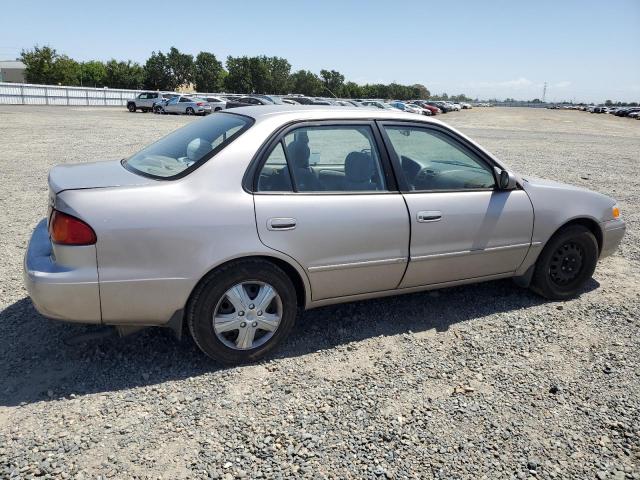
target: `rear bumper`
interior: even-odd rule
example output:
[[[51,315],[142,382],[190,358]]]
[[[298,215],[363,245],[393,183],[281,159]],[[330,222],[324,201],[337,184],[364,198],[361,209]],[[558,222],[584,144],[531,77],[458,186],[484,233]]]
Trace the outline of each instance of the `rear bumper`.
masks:
[[[606,257],[612,254],[616,251],[620,244],[626,230],[626,223],[622,220],[618,219],[605,222],[601,225],[603,233],[602,252],[601,250],[600,258]]]
[[[46,220],[42,220],[34,229],[24,260],[24,283],[35,307],[44,317],[73,322],[100,324],[101,320],[98,277],[95,256],[95,245],[86,246],[63,247],[60,256],[71,260],[64,262],[56,261],[47,229]],[[74,249],[71,253],[63,249]],[[75,262],[70,259],[77,258]]]

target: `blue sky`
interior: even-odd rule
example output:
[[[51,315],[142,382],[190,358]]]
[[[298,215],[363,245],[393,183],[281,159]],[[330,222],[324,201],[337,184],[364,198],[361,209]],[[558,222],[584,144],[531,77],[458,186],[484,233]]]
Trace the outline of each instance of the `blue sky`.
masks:
[[[539,0],[431,1],[427,0],[379,1],[248,1],[137,2],[114,0],[104,3],[66,0],[5,2],[0,8],[0,59],[12,59],[24,48],[47,44],[79,60],[118,58],[143,62],[153,50],[167,51],[172,45],[186,52],[211,51],[223,60],[229,55],[274,55],[286,57],[295,69],[336,69],[357,83],[424,83],[432,92],[465,93],[471,96],[528,99],[542,96],[542,84],[548,83],[547,100],[602,101],[606,99],[640,101],[640,0]]]

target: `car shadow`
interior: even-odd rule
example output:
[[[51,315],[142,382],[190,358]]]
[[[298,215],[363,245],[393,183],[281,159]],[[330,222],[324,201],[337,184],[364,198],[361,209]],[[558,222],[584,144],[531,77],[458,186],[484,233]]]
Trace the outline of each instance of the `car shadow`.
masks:
[[[243,368],[221,366],[203,355],[188,335],[179,342],[168,329],[150,328],[123,338],[112,336],[71,345],[69,341],[79,335],[97,333],[105,327],[70,324],[48,320],[36,312],[29,298],[23,298],[0,312],[0,406],[13,406],[51,399],[114,391],[178,380],[228,368]],[[432,330],[442,333],[455,324],[498,313],[530,308],[545,303],[544,299],[506,280],[336,305],[303,312],[290,338],[264,361],[299,356],[378,336],[392,336],[405,333]],[[592,279],[584,288],[583,293],[596,289],[600,284]]]

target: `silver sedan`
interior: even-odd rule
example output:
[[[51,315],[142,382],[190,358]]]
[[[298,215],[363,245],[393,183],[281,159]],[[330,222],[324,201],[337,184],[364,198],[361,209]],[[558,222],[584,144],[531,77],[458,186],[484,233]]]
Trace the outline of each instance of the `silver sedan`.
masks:
[[[183,95],[179,95],[165,101],[158,103],[154,106],[154,112],[157,113],[169,114],[204,115],[211,113],[212,109],[211,105],[203,99]]]
[[[286,105],[236,108],[191,123],[124,160],[53,167],[49,176],[49,216],[35,227],[25,258],[24,279],[35,307],[45,316],[66,321],[113,325],[123,334],[145,326],[167,326],[180,333],[185,322],[199,347],[209,356],[226,363],[254,361],[264,356],[288,336],[300,309],[509,277],[549,299],[562,300],[580,294],[600,259],[615,251],[626,229],[614,199],[584,189],[513,173],[507,166],[463,134],[436,120],[383,109]]]

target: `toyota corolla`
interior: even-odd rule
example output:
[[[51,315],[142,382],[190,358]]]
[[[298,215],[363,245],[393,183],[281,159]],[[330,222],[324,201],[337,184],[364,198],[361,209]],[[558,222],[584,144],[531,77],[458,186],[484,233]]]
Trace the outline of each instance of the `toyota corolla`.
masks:
[[[510,277],[548,299],[561,300],[580,294],[600,259],[615,251],[626,229],[615,201],[607,196],[560,183],[517,175],[481,146],[443,123],[421,116],[386,110],[284,105],[239,108],[195,121],[123,160],[53,167],[49,176],[49,215],[35,227],[25,258],[25,282],[34,305],[44,316],[60,320],[116,326],[123,333],[145,326],[167,326],[181,333],[185,324],[199,347],[208,355],[227,364],[261,359],[290,333],[299,310],[343,302]]]

